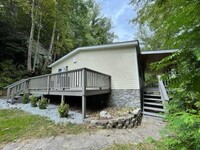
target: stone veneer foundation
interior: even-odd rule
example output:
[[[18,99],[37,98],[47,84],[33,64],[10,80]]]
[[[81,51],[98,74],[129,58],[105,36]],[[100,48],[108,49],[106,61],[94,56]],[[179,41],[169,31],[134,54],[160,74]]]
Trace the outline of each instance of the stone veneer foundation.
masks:
[[[140,91],[139,89],[112,89],[111,92],[110,96],[109,103],[110,106],[123,107],[128,107],[141,108]]]

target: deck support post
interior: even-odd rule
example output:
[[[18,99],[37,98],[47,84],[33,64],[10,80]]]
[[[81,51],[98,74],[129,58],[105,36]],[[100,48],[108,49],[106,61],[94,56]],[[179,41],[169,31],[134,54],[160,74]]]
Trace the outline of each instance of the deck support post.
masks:
[[[87,69],[83,68],[82,73],[82,114],[83,122],[86,116],[86,93],[87,79],[86,70]]]
[[[61,95],[61,103],[65,103],[65,99],[64,95]]]
[[[86,116],[86,96],[82,96],[82,119],[84,120]]]
[[[11,96],[11,104],[14,104],[14,89],[12,89]]]

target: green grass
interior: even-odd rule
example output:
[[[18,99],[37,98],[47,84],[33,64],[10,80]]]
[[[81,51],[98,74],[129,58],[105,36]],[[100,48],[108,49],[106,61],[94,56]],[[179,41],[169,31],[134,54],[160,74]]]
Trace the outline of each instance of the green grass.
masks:
[[[114,144],[106,148],[105,150],[154,150],[154,145],[149,143],[140,143],[138,144]]]
[[[153,137],[148,137],[145,142],[143,142],[136,144],[130,144],[132,143],[126,144],[114,144],[106,148],[105,150],[168,150],[168,149],[164,143],[162,139],[158,140],[151,138]]]
[[[32,115],[23,111],[16,109],[11,110],[7,110],[3,109],[5,110],[0,110],[0,143],[6,143],[14,141],[18,139],[37,138],[49,136],[55,136],[63,133],[72,134],[77,134],[88,130],[87,126],[81,125],[77,125],[69,123],[70,124],[63,124],[57,125],[52,121],[47,119],[46,117],[42,117],[37,115]]]

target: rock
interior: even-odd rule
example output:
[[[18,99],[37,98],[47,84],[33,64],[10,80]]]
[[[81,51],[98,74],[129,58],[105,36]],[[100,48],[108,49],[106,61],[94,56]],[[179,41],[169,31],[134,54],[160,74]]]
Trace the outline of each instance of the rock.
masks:
[[[105,127],[109,129],[113,128],[114,127],[110,124],[109,124]]]
[[[118,124],[124,124],[124,120],[126,119],[123,118],[119,118],[118,120]]]
[[[118,121],[114,120],[110,120],[109,123],[110,125],[115,126],[118,124]]]
[[[125,124],[127,126],[129,126],[130,122],[128,119]]]
[[[134,125],[136,121],[136,119],[132,119],[131,121],[131,125],[132,123]]]
[[[137,115],[139,113],[140,109],[141,108],[138,108],[134,110],[131,112],[135,115]]]
[[[101,126],[106,126],[108,123],[109,122],[105,120],[101,120],[101,122],[100,120],[98,124]]]
[[[131,124],[127,127],[130,129],[133,128],[133,124]]]
[[[127,127],[125,124],[122,129],[126,129]]]
[[[91,120],[90,123],[92,125],[96,125],[98,121],[96,120]]]
[[[100,118],[110,119],[111,117],[111,115],[106,111],[101,111],[99,115],[100,115]]]
[[[116,127],[117,129],[121,129],[123,125],[122,124],[118,124]]]

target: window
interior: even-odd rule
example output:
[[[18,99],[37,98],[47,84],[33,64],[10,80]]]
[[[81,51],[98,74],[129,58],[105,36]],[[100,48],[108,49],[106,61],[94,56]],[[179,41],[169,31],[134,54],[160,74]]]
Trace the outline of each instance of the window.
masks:
[[[58,73],[61,72],[62,72],[62,68],[60,68],[59,70],[58,68]]]
[[[73,63],[76,63],[77,61],[76,57],[73,58]]]

